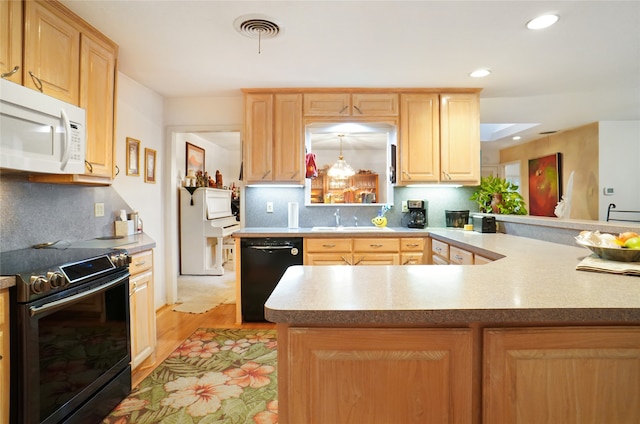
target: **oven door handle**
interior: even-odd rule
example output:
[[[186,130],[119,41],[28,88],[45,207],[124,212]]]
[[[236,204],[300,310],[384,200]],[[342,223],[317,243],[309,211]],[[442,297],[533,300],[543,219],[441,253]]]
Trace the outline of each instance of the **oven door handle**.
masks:
[[[101,291],[105,291],[129,278],[129,273],[117,279],[103,285],[101,285],[90,290],[86,291],[52,302],[39,307],[30,307],[29,309],[31,318],[42,313],[60,308],[66,305],[90,296]]]

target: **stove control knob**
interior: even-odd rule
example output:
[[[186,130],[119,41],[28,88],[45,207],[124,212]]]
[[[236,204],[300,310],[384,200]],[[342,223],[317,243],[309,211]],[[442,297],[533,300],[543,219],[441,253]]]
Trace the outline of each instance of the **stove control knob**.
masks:
[[[126,267],[131,261],[131,260],[130,256],[124,253],[122,253],[115,255],[111,256],[111,259],[115,266],[120,267]]]
[[[63,274],[59,272],[49,272],[48,271],[47,276],[49,283],[49,285],[53,288],[61,288],[66,286],[67,285],[67,281]]]
[[[47,291],[48,289],[47,282],[49,281],[43,276],[32,276],[30,280],[31,284],[30,283],[31,291],[35,294],[39,294]]]

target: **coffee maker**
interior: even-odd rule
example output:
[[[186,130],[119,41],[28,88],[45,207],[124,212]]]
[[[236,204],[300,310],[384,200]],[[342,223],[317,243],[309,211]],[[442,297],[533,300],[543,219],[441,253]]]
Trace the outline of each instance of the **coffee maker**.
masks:
[[[425,202],[422,200],[408,200],[407,205],[409,212],[409,218],[407,226],[410,228],[425,228],[426,224],[426,215]]]

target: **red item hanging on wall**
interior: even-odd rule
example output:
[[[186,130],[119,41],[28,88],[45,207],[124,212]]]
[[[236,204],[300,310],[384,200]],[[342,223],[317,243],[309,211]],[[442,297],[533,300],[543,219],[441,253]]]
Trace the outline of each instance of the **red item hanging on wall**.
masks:
[[[306,156],[306,178],[315,178],[318,176],[318,172],[316,162],[316,155],[313,153],[307,153]]]

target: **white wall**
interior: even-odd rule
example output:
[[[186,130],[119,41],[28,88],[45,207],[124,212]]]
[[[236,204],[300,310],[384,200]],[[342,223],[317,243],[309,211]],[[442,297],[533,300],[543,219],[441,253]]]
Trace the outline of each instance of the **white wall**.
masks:
[[[599,181],[601,189],[599,195],[599,220],[606,220],[607,208],[610,203],[614,203],[618,209],[640,211],[640,176],[638,172],[640,165],[640,121],[599,121]],[[614,188],[614,194],[605,196],[603,192],[604,188]]]
[[[232,183],[239,184],[239,179],[240,165],[242,161],[240,143],[240,137],[238,133],[237,145],[232,149],[227,149],[201,137],[193,133],[176,133],[176,165],[178,169],[178,178],[183,178],[185,174],[186,144],[188,142],[205,150],[205,170],[214,180],[217,169],[222,175],[224,186],[230,187]]]
[[[165,215],[163,205],[163,188],[166,184],[163,119],[163,97],[138,83],[122,73],[118,73],[116,132],[116,163],[120,171],[112,186],[131,208],[138,211],[144,222],[144,232],[156,241],[156,246],[154,254],[155,302],[156,309],[166,304],[166,294],[164,265],[165,245]],[[139,176],[126,176],[126,140],[127,136],[140,141],[140,152],[141,156]],[[156,149],[156,184],[144,183],[144,148]]]

